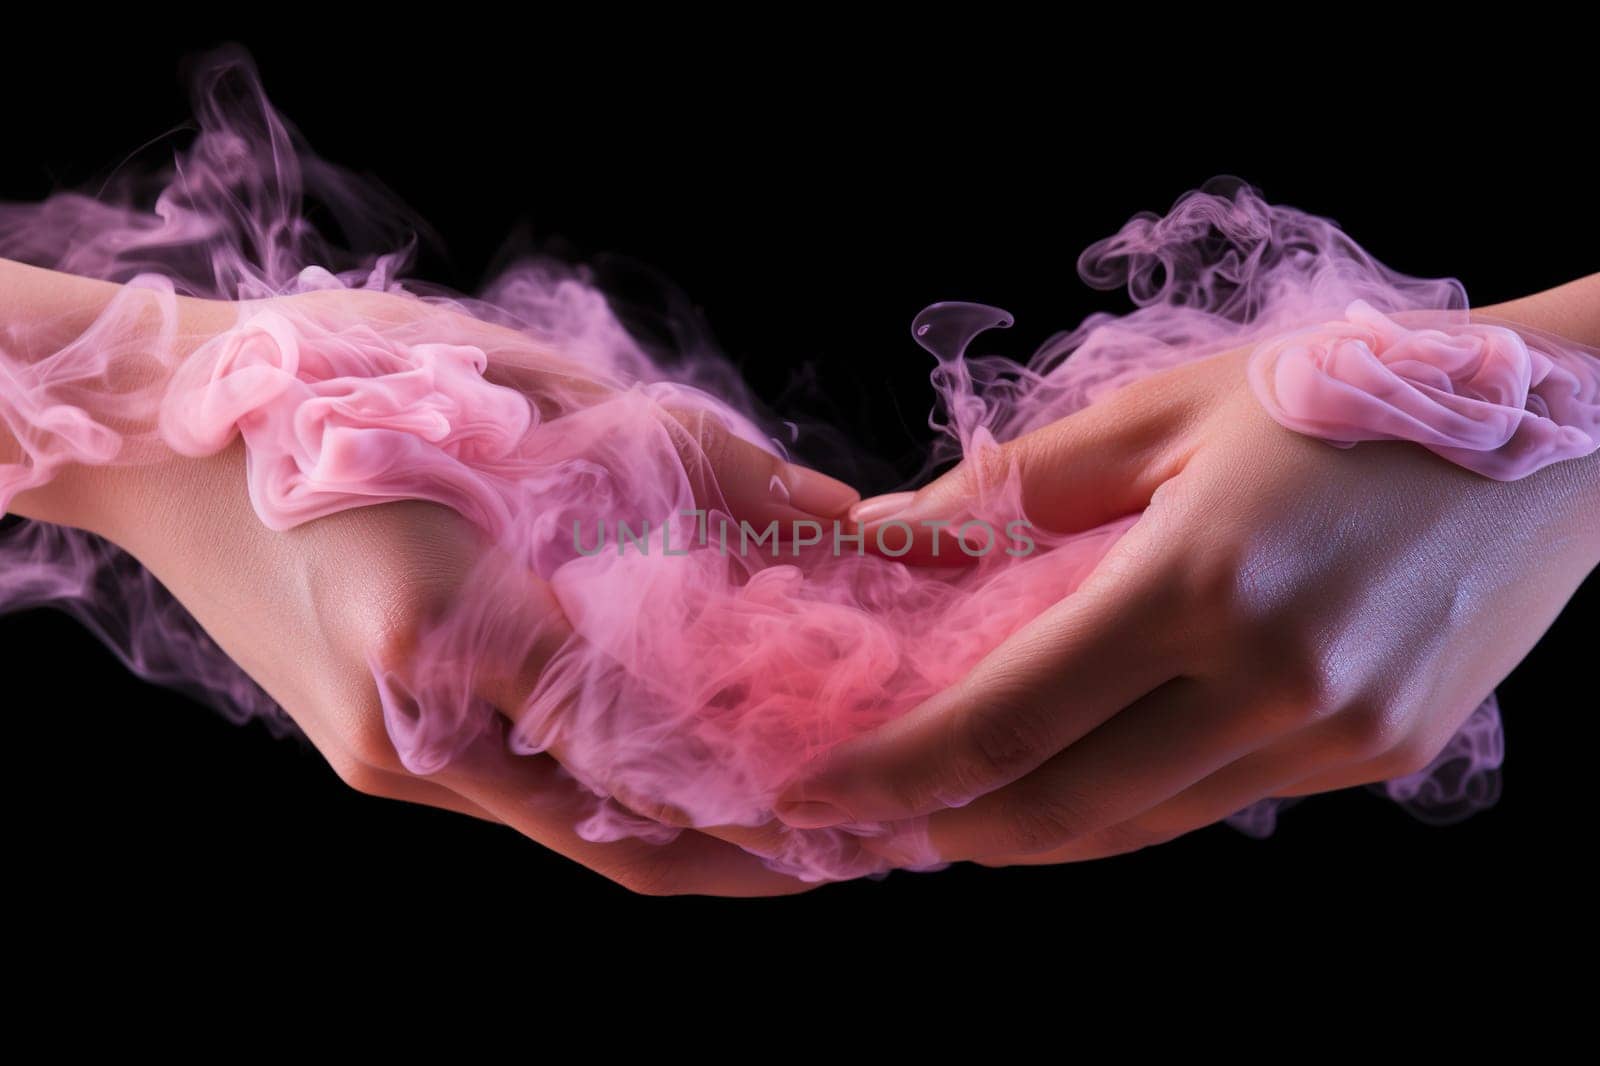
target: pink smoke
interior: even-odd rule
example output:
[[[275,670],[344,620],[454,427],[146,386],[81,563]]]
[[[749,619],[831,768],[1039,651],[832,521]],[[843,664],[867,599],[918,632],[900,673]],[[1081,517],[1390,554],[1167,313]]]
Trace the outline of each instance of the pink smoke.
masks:
[[[956,680],[1014,630],[1073,590],[1132,520],[1071,537],[1032,531],[1038,550],[931,569],[821,544],[779,557],[715,551],[715,530],[735,510],[698,480],[663,412],[700,411],[765,449],[779,451],[718,355],[703,351],[669,367],[653,362],[590,284],[550,264],[519,262],[472,299],[408,281],[407,216],[385,196],[313,155],[270,106],[245,58],[224,53],[206,67],[195,88],[200,135],[159,177],[124,177],[98,199],[63,193],[37,205],[0,205],[0,256],[128,284],[147,308],[177,293],[240,301],[236,326],[188,354],[168,340],[147,358],[169,363],[170,386],[96,394],[129,305],[118,301],[84,341],[28,363],[0,350],[1,407],[27,454],[0,472],[0,504],[66,462],[129,462],[160,448],[202,456],[244,438],[252,503],[265,525],[280,531],[337,511],[402,498],[434,501],[467,517],[494,545],[457,603],[427,628],[407,664],[374,664],[392,739],[409,769],[430,774],[475,744],[508,744],[517,752],[551,751],[596,797],[582,832],[591,839],[669,838],[677,831],[634,812],[671,808],[695,826],[767,824],[773,800],[812,756],[895,717]],[[1131,381],[1198,357],[1340,316],[1353,300],[1380,313],[1465,310],[1458,284],[1402,277],[1377,264],[1330,222],[1263,202],[1248,186],[1223,180],[1182,198],[1165,217],[1141,216],[1083,254],[1079,269],[1091,286],[1128,289],[1139,309],[1121,317],[1101,313],[1047,343],[1026,365],[966,353],[978,333],[1009,321],[993,307],[940,304],[918,317],[913,334],[935,356],[939,412],[929,465],[1048,423]],[[147,677],[196,690],[234,715],[281,715],[134,561],[87,534],[28,523],[0,539],[0,610],[51,602],[73,611]],[[814,880],[934,864],[918,824],[781,832],[763,857],[775,868]],[[1391,796],[1427,817],[1460,816],[1494,801],[1504,744],[1491,698],[1426,773],[1387,786]],[[517,661],[552,633],[517,629],[508,566],[548,581],[570,626],[525,707],[493,709],[475,694],[482,662]],[[586,552],[573,536],[649,522],[648,550]],[[1015,486],[999,486],[971,510],[997,530],[1023,519]],[[1234,818],[1247,832],[1270,832],[1277,807],[1265,803]],[[347,244],[328,240],[309,223],[311,201],[332,215]],[[515,331],[527,343],[510,353],[485,326]],[[849,846],[856,835],[876,838],[871,853]]]

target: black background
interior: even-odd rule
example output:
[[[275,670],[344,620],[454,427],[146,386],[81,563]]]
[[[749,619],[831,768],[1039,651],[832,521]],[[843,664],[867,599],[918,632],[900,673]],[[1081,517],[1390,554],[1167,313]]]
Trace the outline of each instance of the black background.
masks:
[[[916,470],[929,401],[926,360],[907,335],[911,316],[934,299],[971,299],[1008,307],[1019,324],[988,347],[1019,356],[1091,310],[1126,306],[1077,282],[1073,264],[1083,246],[1219,173],[1239,174],[1279,201],[1333,217],[1380,259],[1407,274],[1460,276],[1476,304],[1499,301],[1600,269],[1592,166],[1580,162],[1577,99],[1527,71],[1443,86],[1426,73],[1323,93],[1236,54],[1133,59],[1099,70],[1091,42],[1030,47],[1026,35],[881,40],[757,32],[741,47],[668,47],[644,31],[625,43],[585,26],[502,40],[491,26],[450,36],[423,29],[388,40],[274,42],[256,31],[12,56],[0,68],[0,97],[8,101],[0,199],[35,199],[61,188],[93,188],[125,154],[186,122],[181,57],[224,39],[242,40],[255,55],[270,96],[324,156],[381,179],[435,227],[444,245],[423,258],[427,277],[470,291],[510,240],[581,259],[614,252],[651,266],[687,293],[722,346],[779,413],[831,420],[890,465],[863,489],[885,491]],[[487,928],[545,945],[570,925],[750,930],[768,943],[820,918],[871,939],[892,926],[982,947],[1050,933],[1074,944],[1131,944],[1188,929],[1292,940],[1352,922],[1380,926],[1407,960],[1432,931],[1463,944],[1564,935],[1586,890],[1599,591],[1594,579],[1502,691],[1511,749],[1502,804],[1461,826],[1429,829],[1365,793],[1320,797],[1288,813],[1275,838],[1255,842],[1220,827],[1136,856],[1072,867],[891,876],[781,901],[641,900],[501,829],[347,792],[308,745],[228,725],[211,712],[135,681],[67,619],[39,611],[0,619],[0,657],[14,786],[10,880],[32,911],[83,934],[234,938],[245,928],[303,931],[310,940],[338,944],[369,934],[402,944]]]

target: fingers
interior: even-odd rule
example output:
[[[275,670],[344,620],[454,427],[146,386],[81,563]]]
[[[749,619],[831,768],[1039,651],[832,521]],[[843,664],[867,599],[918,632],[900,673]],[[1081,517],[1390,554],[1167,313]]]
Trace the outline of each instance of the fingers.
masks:
[[[508,751],[503,729],[497,729],[429,778],[518,831],[632,889],[647,894],[696,893],[739,896],[789,894],[813,887],[771,871],[757,857],[732,844],[695,832],[683,832],[666,845],[638,839],[599,844],[583,840],[578,830],[600,801],[560,768],[561,745],[552,745],[548,755],[520,756]],[[473,631],[474,640],[497,651],[476,659],[476,695],[496,708],[512,731],[524,727],[530,702],[552,660],[574,637],[547,585],[508,573],[499,587],[516,590]],[[685,816],[645,797],[617,797],[631,809],[670,830],[688,824]],[[560,707],[538,711],[547,729],[562,713]],[[523,742],[534,744],[541,738],[529,736]]]
[[[1359,714],[1344,714],[1327,719],[1274,740],[1233,761],[1191,787],[1118,824],[1074,836],[1057,848],[1026,854],[1018,852],[983,857],[984,865],[1039,864],[1088,860],[1119,854],[1158,844],[1222,820],[1268,797],[1294,796],[1358,786],[1414,772],[1429,761],[1439,746],[1410,736],[1396,743]]]
[[[1207,685],[1179,678],[1119,714],[1020,781],[978,799],[966,807],[934,814],[928,828],[935,851],[944,859],[956,860],[1000,854],[1044,852],[1126,821],[1183,791],[1260,743],[1259,720],[1218,704]]]
[[[871,821],[894,821],[958,806],[1019,779],[1176,675],[1177,649],[1162,646],[1158,635],[1172,630],[1161,625],[1169,587],[1158,565],[1129,565],[1141,553],[1144,536],[1136,525],[1081,588],[1021,629],[981,662],[963,681],[872,733],[839,746],[779,798],[777,813],[786,823],[801,828]]]
[[[1326,764],[1329,756],[1327,735],[1314,728],[1270,743],[1263,748],[1233,761],[1197,783],[1125,821],[1078,836],[1057,847],[1034,853],[1015,852],[982,857],[982,865],[1037,865],[1091,860],[1125,853],[1164,843],[1190,832],[1218,823],[1267,797],[1284,794],[1285,787]]]
[[[583,788],[548,755],[518,756],[508,750],[504,725],[493,728],[468,745],[445,734],[433,739],[434,753],[422,761],[434,770],[424,777],[401,771],[388,737],[377,739],[379,710],[372,709],[357,752],[345,751],[325,738],[318,742],[345,782],[364,793],[432,805],[501,823],[637,892],[654,895],[694,893],[734,896],[780,895],[803,891],[811,886],[771,871],[758,859],[731,844],[692,832],[678,834],[665,826],[661,836],[676,837],[665,844],[640,838],[601,844],[583,839],[580,828],[604,801]],[[529,621],[526,651],[520,670],[483,672],[477,699],[496,693],[505,699],[499,706],[519,707],[549,661],[551,647],[539,634],[548,618],[538,611]],[[407,696],[414,715],[387,715],[389,736],[414,742],[405,729],[418,730],[428,718],[423,701]],[[395,678],[385,677],[379,689],[393,700],[400,691]],[[525,610],[531,599],[517,599]],[[514,722],[518,714],[503,714]]]
[[[1201,407],[1200,397],[1163,376],[1127,387],[1059,421],[1004,444],[980,446],[958,466],[915,493],[898,493],[864,500],[850,509],[850,518],[866,526],[868,548],[894,555],[904,544],[907,562],[961,564],[964,554],[956,538],[983,540],[985,532],[972,527],[963,535],[959,527],[985,504],[1019,493],[1024,516],[1036,527],[1056,532],[1079,532],[1137,512],[1148,504],[1156,489],[1180,471],[1192,449],[1187,431]]]
[[[1304,775],[1277,788],[1272,795],[1287,797],[1303,796],[1361,786],[1405,777],[1425,769],[1445,746],[1443,742],[1428,743],[1418,738],[1411,738],[1376,755],[1336,764],[1329,764],[1326,760],[1315,766],[1308,766]]]
[[[554,760],[543,756],[517,757],[504,750],[503,743],[491,741],[479,745],[433,779],[477,805],[527,837],[643,895],[701,894],[742,897],[797,894],[815,886],[771,871],[760,860],[732,845],[689,831],[662,845],[638,839],[599,843],[583,840],[577,827],[591,815],[596,800],[563,774]]]
[[[721,418],[702,408],[683,405],[668,408],[666,425],[694,488],[696,499],[704,507],[717,507],[736,517],[764,523],[775,520],[786,525],[795,519],[841,518],[860,495],[849,486],[814,470],[787,462],[734,433]],[[593,379],[591,371],[537,345],[522,333],[460,315],[451,316],[462,323],[466,336],[483,346],[490,359],[487,378],[523,393],[548,419],[598,404],[617,395],[624,388],[616,382]]]

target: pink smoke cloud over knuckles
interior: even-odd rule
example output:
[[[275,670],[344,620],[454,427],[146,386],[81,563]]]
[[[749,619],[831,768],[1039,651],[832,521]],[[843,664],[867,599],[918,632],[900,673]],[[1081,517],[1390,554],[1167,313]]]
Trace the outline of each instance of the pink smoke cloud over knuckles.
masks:
[[[108,413],[87,387],[113,347],[77,345],[37,361],[0,357],[0,411],[25,447],[25,460],[0,470],[0,504],[65,462],[125,462],[123,443],[154,439],[183,456],[209,455],[243,437],[251,502],[263,524],[280,531],[347,509],[404,499],[433,501],[466,517],[493,546],[454,604],[424,627],[407,664],[374,664],[390,734],[408,769],[431,774],[477,743],[551,753],[596,796],[582,833],[591,839],[669,839],[681,830],[636,812],[668,809],[692,826],[767,825],[773,800],[813,756],[896,717],[957,680],[1012,632],[1073,591],[1134,519],[1070,537],[1036,532],[1038,551],[1022,558],[995,551],[963,567],[921,568],[855,551],[728,555],[700,541],[697,509],[716,521],[731,510],[690,476],[671,418],[685,408],[717,418],[742,438],[780,454],[715,352],[658,366],[626,332],[600,293],[570,273],[524,262],[472,300],[414,293],[393,244],[356,259],[317,236],[304,218],[305,192],[371,223],[348,231],[392,233],[382,199],[364,200],[357,180],[312,157],[266,103],[247,65],[226,59],[200,85],[201,135],[151,203],[146,186],[128,187],[122,205],[69,196],[0,209],[0,254],[161,291],[241,301],[236,325],[172,362],[164,394]],[[1049,423],[1140,377],[1230,348],[1258,344],[1249,375],[1266,408],[1288,428],[1335,441],[1410,439],[1489,477],[1513,477],[1595,447],[1600,430],[1596,379],[1507,329],[1467,324],[1460,286],[1388,272],[1326,220],[1267,204],[1246,186],[1224,182],[1183,197],[1166,216],[1143,215],[1085,253],[1079,270],[1097,288],[1126,287],[1139,307],[1125,316],[1097,315],[1046,344],[1025,366],[967,351],[978,333],[1009,321],[992,307],[940,304],[919,317],[914,335],[935,357],[941,417],[929,465]],[[129,569],[111,550],[60,531],[9,535],[0,606],[56,602],[84,615],[107,590],[92,574]],[[780,832],[762,854],[774,868],[814,880],[936,864],[918,823]],[[1504,740],[1492,697],[1429,769],[1386,789],[1425,817],[1459,816],[1494,801]],[[96,631],[121,648],[149,638],[134,618],[156,617],[185,640],[198,688],[222,705],[259,704],[228,662],[158,590],[117,580],[130,605]],[[515,661],[555,633],[557,645],[524,707],[493,708],[475,694],[483,661]],[[555,405],[496,376],[504,360],[476,323],[524,335],[516,372],[589,377],[601,388],[562,390]],[[650,521],[651,551],[578,551],[572,525]],[[548,584],[567,629],[521,627],[511,572]],[[972,501],[972,514],[998,528],[1023,516],[1015,483]],[[375,293],[418,307],[416,315],[368,317],[359,301]],[[1277,806],[1266,802],[1233,819],[1246,832],[1270,832]],[[1413,312],[1429,313],[1425,329],[1399,324]]]

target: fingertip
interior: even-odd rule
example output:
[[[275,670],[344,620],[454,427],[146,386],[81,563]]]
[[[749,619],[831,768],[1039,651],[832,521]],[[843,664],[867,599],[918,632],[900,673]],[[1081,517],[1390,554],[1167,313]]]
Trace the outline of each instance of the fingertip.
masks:
[[[791,828],[801,830],[814,830],[831,828],[850,823],[853,819],[846,811],[826,801],[804,799],[778,803],[773,811],[780,821]]]
[[[896,492],[863,499],[849,508],[848,517],[852,522],[869,525],[890,519],[905,510],[915,498],[915,492]]]
[[[851,510],[861,498],[859,492],[846,483],[810,468],[784,462],[780,468],[778,478],[784,498],[779,502],[785,502],[796,509],[824,517],[840,516]]]

